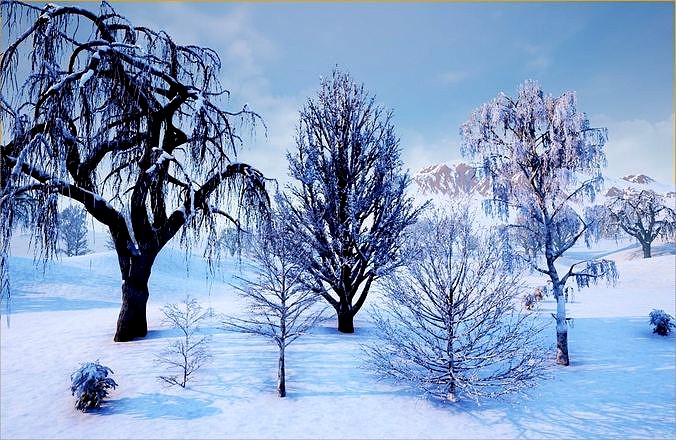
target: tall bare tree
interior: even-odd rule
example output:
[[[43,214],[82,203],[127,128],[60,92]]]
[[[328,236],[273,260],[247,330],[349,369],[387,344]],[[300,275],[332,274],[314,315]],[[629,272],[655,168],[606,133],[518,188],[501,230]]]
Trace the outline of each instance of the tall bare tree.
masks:
[[[7,44],[0,58],[0,123],[4,136],[1,144],[0,215],[3,289],[8,287],[6,266],[14,198],[28,192],[37,200],[38,212],[34,225],[47,258],[56,251],[55,221],[59,196],[79,202],[90,215],[108,228],[114,242],[122,278],[122,303],[114,341],[128,341],[147,334],[146,307],[149,295],[148,282],[155,259],[162,248],[180,231],[183,242],[189,246],[199,234],[215,239],[221,218],[237,223],[264,212],[269,202],[262,173],[236,160],[242,126],[256,123],[257,115],[247,108],[232,112],[220,107],[228,93],[219,83],[220,58],[209,48],[177,44],[166,32],[133,25],[104,1],[97,13],[79,6],[35,5],[12,0],[2,1],[0,10]]]
[[[226,329],[264,337],[274,342],[279,348],[278,367],[278,396],[286,397],[286,348],[323,318],[323,310],[315,305],[322,298],[308,289],[302,281],[305,274],[305,267],[299,264],[295,254],[297,248],[291,232],[286,226],[284,216],[277,213],[269,224],[263,226],[259,232],[252,237],[249,255],[251,261],[250,276],[238,279],[242,282],[236,288],[248,305],[248,314],[245,318],[227,317],[224,323]]]
[[[312,288],[332,305],[337,315],[339,332],[354,333],[353,318],[365,302],[373,281],[397,266],[401,234],[405,227],[413,223],[418,213],[405,193],[410,178],[402,169],[399,146],[391,120],[391,115],[383,107],[376,105],[373,98],[347,74],[334,69],[332,77],[323,79],[316,98],[309,99],[301,111],[296,140],[297,150],[289,155],[290,173],[297,183],[288,199],[291,226],[307,253],[299,252],[299,257],[309,259],[308,270],[312,277]]]

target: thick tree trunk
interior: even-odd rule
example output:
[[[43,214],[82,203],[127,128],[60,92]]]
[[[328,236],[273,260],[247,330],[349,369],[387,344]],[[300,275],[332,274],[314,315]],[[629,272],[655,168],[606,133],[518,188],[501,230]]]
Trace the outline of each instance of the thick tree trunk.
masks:
[[[146,306],[149,295],[148,286],[147,288],[148,279],[142,280],[125,280],[122,287],[122,304],[117,323],[117,330],[114,339],[115,342],[127,342],[139,337],[145,337],[147,333]]]
[[[285,354],[284,345],[280,349],[279,356],[278,379],[278,393],[279,397],[286,397],[285,374]]]
[[[651,258],[651,243],[643,242],[640,244],[642,245],[643,255],[644,258]]]
[[[354,333],[354,326],[353,322],[354,314],[352,311],[337,311],[338,325],[338,331],[342,333]]]

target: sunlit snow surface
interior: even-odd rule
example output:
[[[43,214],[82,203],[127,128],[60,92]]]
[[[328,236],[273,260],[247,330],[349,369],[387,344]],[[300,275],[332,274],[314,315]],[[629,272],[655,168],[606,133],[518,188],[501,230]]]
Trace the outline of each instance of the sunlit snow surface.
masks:
[[[242,308],[229,283],[240,267],[236,259],[225,261],[224,270],[205,281],[205,266],[199,257],[191,256],[189,273],[185,268],[186,255],[180,250],[165,249],[158,259],[150,281],[149,337],[130,343],[112,342],[119,305],[120,282],[115,255],[111,251],[64,259],[41,270],[33,265],[32,258],[11,257],[13,292],[10,315],[2,304],[0,438],[507,438],[676,438],[676,336],[661,337],[651,333],[647,314],[656,307],[676,316],[675,245],[657,244],[653,259],[642,260],[639,247],[606,241],[592,251],[582,248],[571,250],[575,258],[593,253],[617,260],[620,279],[616,287],[601,285],[575,293],[568,315],[574,318],[569,334],[571,367],[552,367],[549,377],[527,395],[508,401],[463,402],[448,405],[426,400],[400,385],[375,380],[365,367],[360,345],[372,341],[375,335],[366,309],[357,315],[355,335],[338,334],[331,320],[287,349],[287,399],[276,397],[276,349],[261,339],[222,332],[215,326],[203,329],[213,335],[213,361],[186,390],[166,387],[155,378],[162,373],[153,359],[175,334],[161,323],[160,307],[190,294],[220,313],[238,313]],[[101,410],[85,414],[75,411],[69,376],[82,362],[98,360],[113,370],[118,387]],[[540,304],[543,318],[555,310],[551,297]],[[373,294],[365,308],[376,306],[379,298]],[[551,344],[555,341],[553,321],[550,317]],[[534,286],[545,281],[534,277],[528,281]]]

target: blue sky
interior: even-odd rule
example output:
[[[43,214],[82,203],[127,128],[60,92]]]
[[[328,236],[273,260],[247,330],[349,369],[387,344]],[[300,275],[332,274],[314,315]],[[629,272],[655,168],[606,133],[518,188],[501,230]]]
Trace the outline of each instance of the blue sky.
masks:
[[[250,3],[112,3],[135,24],[144,24],[164,29],[179,42],[205,45],[216,49],[223,59],[223,81],[232,94],[233,107],[246,102],[266,120],[268,136],[260,129],[239,158],[250,162],[272,177],[287,181],[285,152],[294,148],[293,136],[301,104],[318,89],[320,75],[328,75],[335,65],[349,72],[375,95],[380,103],[393,110],[405,165],[413,172],[428,164],[460,159],[458,129],[472,110],[502,91],[512,95],[525,79],[538,79],[545,92],[557,95],[566,90],[577,91],[578,108],[587,113],[593,126],[606,126],[609,130],[607,173],[616,176],[641,172],[665,182],[674,180],[674,3],[522,3],[506,4],[410,3],[406,4],[310,3],[288,4]]]

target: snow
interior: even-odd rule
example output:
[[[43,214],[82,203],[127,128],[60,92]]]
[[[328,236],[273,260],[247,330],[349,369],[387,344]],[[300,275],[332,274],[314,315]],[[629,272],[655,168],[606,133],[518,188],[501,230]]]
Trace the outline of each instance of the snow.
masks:
[[[166,161],[169,161],[174,160],[174,157],[170,154],[165,151],[162,151],[162,152],[154,164],[146,170],[146,173],[150,174],[154,173],[156,169],[158,166],[162,166]]]
[[[94,72],[92,69],[88,69],[82,76],[78,82],[78,86],[80,89],[84,87],[89,80],[91,79],[94,74]]]
[[[676,190],[676,186],[673,184],[668,184],[661,182],[659,182],[644,174],[633,175],[633,174],[619,178],[608,176],[604,176],[604,183],[605,193],[614,189],[623,192],[630,190],[637,192],[644,190],[652,191],[658,194],[665,195],[673,194]]]
[[[31,258],[15,255],[11,259],[13,294],[11,316],[3,308],[0,332],[1,372],[0,438],[522,438],[672,438],[676,436],[676,334],[663,337],[653,334],[648,315],[655,308],[676,316],[675,280],[676,244],[658,243],[652,259],[640,259],[640,247],[604,242],[590,251],[583,247],[571,249],[574,259],[587,252],[616,260],[620,278],[615,288],[602,284],[577,292],[568,307],[573,323],[569,331],[571,366],[561,367],[551,366],[550,377],[523,397],[506,400],[444,404],[422,399],[397,384],[377,381],[365,367],[361,345],[373,341],[373,325],[366,309],[355,317],[356,334],[338,334],[332,319],[296,342],[287,351],[287,398],[276,397],[276,348],[262,339],[222,331],[214,323],[204,329],[212,336],[212,360],[186,389],[165,387],[156,377],[163,373],[153,361],[176,333],[161,323],[161,306],[182,300],[188,294],[220,313],[237,313],[243,306],[229,283],[241,268],[236,259],[225,261],[223,271],[205,281],[206,265],[200,256],[186,256],[184,250],[167,248],[159,255],[151,277],[148,309],[149,333],[145,339],[127,343],[112,342],[119,305],[120,282],[115,254],[110,251],[68,258],[36,270]],[[70,376],[82,363],[96,360],[114,370],[113,379],[119,384],[99,411],[77,412],[70,390]],[[556,306],[551,296],[541,302],[541,315],[551,321],[548,331],[554,345],[554,320],[548,317]],[[380,297],[376,293],[368,299],[364,309],[375,307]],[[544,284],[543,278],[533,275],[527,280],[532,286]]]

